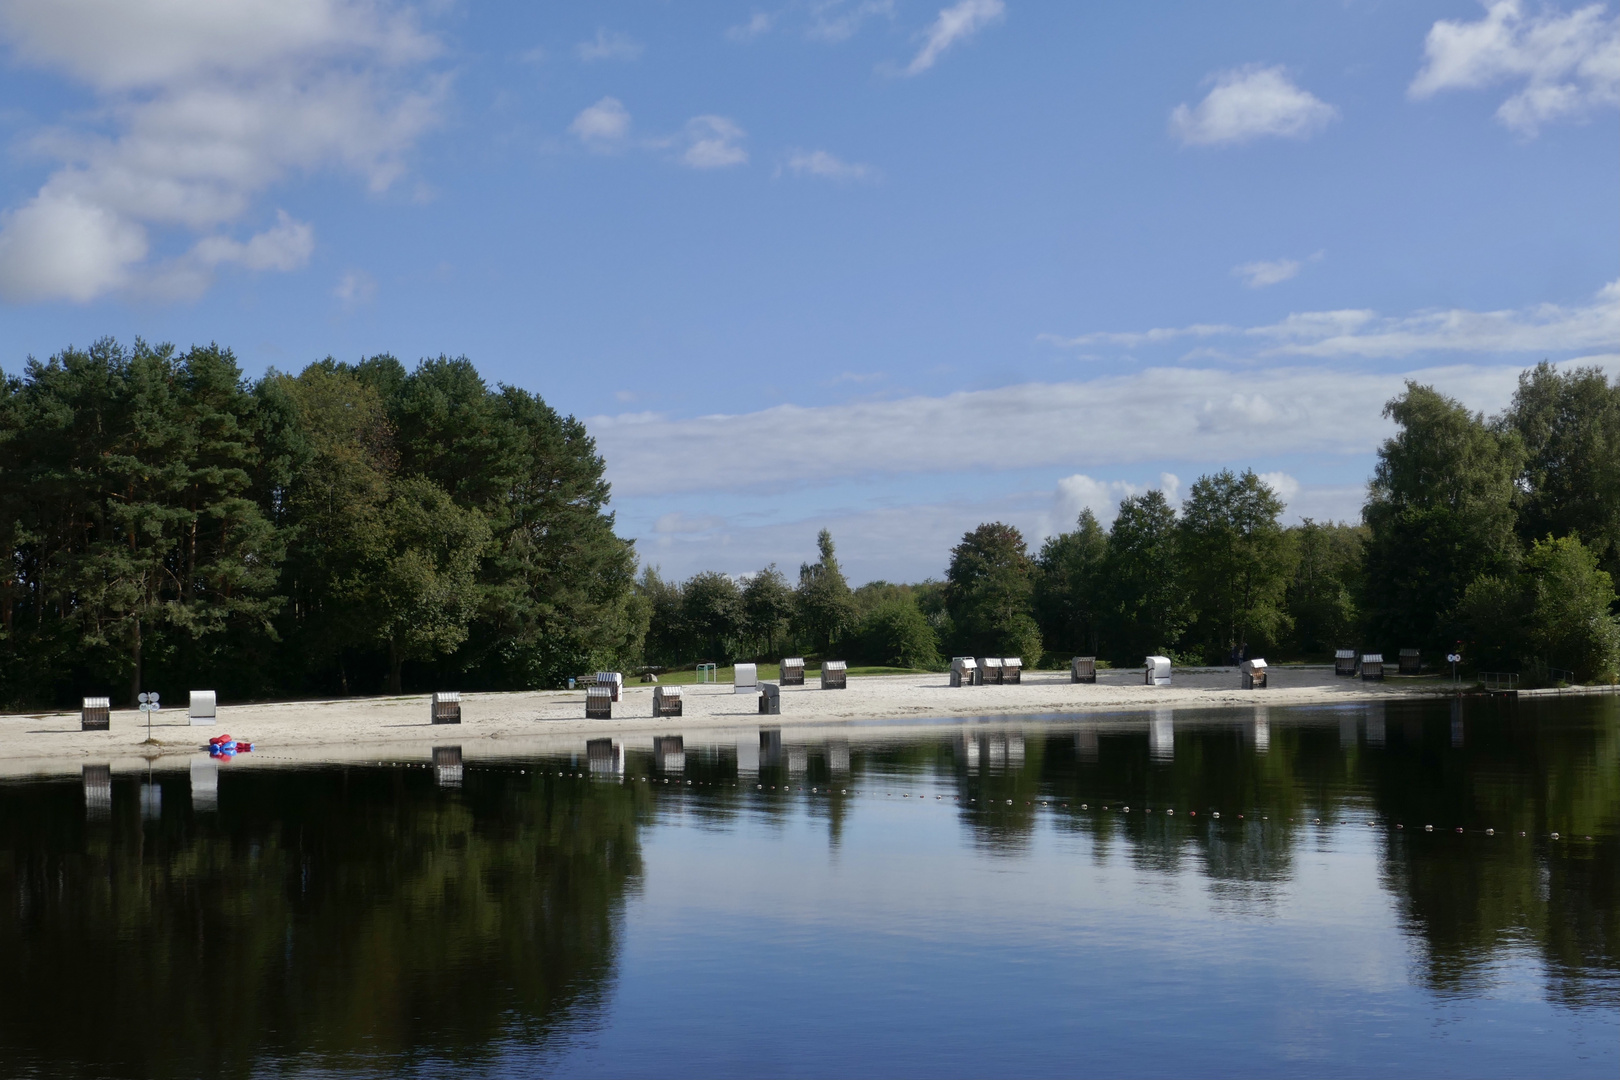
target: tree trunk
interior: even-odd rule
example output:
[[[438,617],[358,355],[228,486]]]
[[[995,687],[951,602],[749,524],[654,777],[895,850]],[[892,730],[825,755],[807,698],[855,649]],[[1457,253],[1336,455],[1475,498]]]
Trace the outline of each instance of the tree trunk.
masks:
[[[136,618],[133,624],[132,647],[133,669],[130,696],[131,707],[135,704],[141,691],[142,677],[141,648],[141,626],[140,619]]]
[[[402,693],[402,658],[395,642],[391,640],[389,644],[390,677],[389,688],[391,693],[396,694]]]

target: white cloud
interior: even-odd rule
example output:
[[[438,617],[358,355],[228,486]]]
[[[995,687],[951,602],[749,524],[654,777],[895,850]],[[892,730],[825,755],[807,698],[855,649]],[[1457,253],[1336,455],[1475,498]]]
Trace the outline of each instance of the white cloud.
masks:
[[[1367,309],[1295,313],[1273,324],[1244,328],[1220,324],[1205,324],[1131,332],[1094,332],[1071,337],[1043,334],[1039,340],[1068,347],[1111,345],[1132,349],[1169,343],[1181,339],[1223,339],[1237,353],[1257,360],[1293,357],[1390,359],[1430,353],[1469,352],[1487,355],[1546,354],[1596,350],[1609,352],[1620,346],[1620,280],[1604,286],[1589,304],[1576,307],[1544,304],[1525,309],[1484,312],[1455,309],[1424,311],[1401,317],[1383,317]]]
[[[680,162],[692,168],[703,169],[722,168],[746,163],[750,156],[740,144],[747,137],[742,128],[728,118],[715,115],[703,115],[691,118],[677,135],[631,140],[631,114],[618,99],[608,96],[582,110],[570,124],[569,129],[587,148],[600,152],[619,151],[633,146],[643,150],[673,150]]]
[[[599,150],[612,149],[623,143],[629,132],[631,120],[630,114],[619,100],[609,95],[580,111],[568,129],[587,146]]]
[[[772,12],[754,11],[745,22],[728,27],[725,34],[728,39],[738,42],[748,42],[767,34],[791,21],[807,40],[831,44],[844,42],[856,35],[867,21],[875,17],[894,17],[894,0],[796,0]],[[793,17],[802,12],[803,18]]]
[[[781,168],[795,176],[809,176],[839,181],[871,181],[879,179],[881,175],[877,169],[867,164],[847,162],[824,150],[808,150],[796,149],[791,152]]]
[[[1232,274],[1241,278],[1249,288],[1262,288],[1289,280],[1297,276],[1302,267],[1302,262],[1290,259],[1279,259],[1271,261],[1259,261],[1246,263],[1233,267]]]
[[[729,27],[726,31],[726,37],[731,40],[741,42],[749,41],[768,33],[774,25],[774,15],[764,12],[754,12],[746,22]]]
[[[751,413],[678,419],[644,414],[591,420],[619,495],[698,490],[755,490],[784,483],[824,483],[846,478],[1053,467],[1077,469],[1171,461],[1226,463],[1292,454],[1352,455],[1369,453],[1389,430],[1380,410],[1409,377],[1433,383],[1477,409],[1498,409],[1510,398],[1520,367],[1471,363],[1361,371],[1344,362],[1303,366],[1157,369],[1084,381],[1021,384],[994,389],[817,407],[785,405]],[[1590,306],[1570,309],[1547,305],[1523,311],[1480,313],[1454,311],[1388,319],[1366,312],[1306,313],[1269,326],[1227,331],[1256,348],[1255,358],[1412,358],[1447,350],[1484,356],[1516,354],[1526,360],[1552,355],[1582,355],[1616,367],[1620,357],[1620,284],[1606,286]]]
[[[1052,523],[1041,532],[1045,535],[1073,529],[1082,510],[1089,509],[1105,527],[1109,526],[1117,515],[1118,505],[1123,499],[1142,493],[1147,487],[1126,481],[1100,481],[1082,473],[1062,478],[1058,481],[1053,497]],[[1176,478],[1165,473],[1171,481]]]
[[[851,4],[843,0],[823,0],[811,5],[811,21],[805,35],[812,40],[834,43],[845,41],[854,36],[867,20],[875,16],[892,17],[894,12],[893,0],[863,0]]]
[[[727,524],[723,517],[711,515],[690,515],[680,512],[670,512],[659,516],[654,524],[654,532],[660,534],[708,534],[724,528]]]
[[[644,45],[623,34],[599,28],[596,35],[592,40],[580,43],[575,46],[575,53],[581,61],[588,62],[607,60],[635,61],[644,53]]]
[[[82,303],[126,284],[130,267],[146,258],[149,246],[145,229],[110,210],[66,191],[43,191],[29,203],[0,217],[0,294],[15,303],[64,298]]]
[[[370,274],[362,270],[351,270],[343,273],[332,294],[340,301],[345,309],[351,309],[370,302],[375,297],[377,290],[377,283]]]
[[[751,413],[681,419],[596,417],[589,424],[605,456],[616,494],[627,496],[697,490],[756,490],[785,483],[813,484],[860,477],[1057,467],[1095,468],[1171,460],[1218,463],[1295,453],[1336,455],[1369,453],[1388,429],[1380,410],[1400,390],[1407,373],[1368,373],[1337,368],[1305,367],[1252,372],[1181,368],[1076,382],[1036,383],[948,395],[814,407],[786,405]],[[1458,366],[1410,372],[1472,403],[1496,405],[1510,397],[1519,369]]]
[[[633,522],[635,501],[618,499],[621,526],[637,536],[637,548],[646,564],[658,564],[666,577],[683,578],[703,569],[742,575],[773,562],[786,568],[815,558],[815,536],[823,526],[832,530],[845,571],[855,583],[871,580],[910,581],[942,576],[952,546],[983,521],[1003,521],[1020,529],[1032,549],[1054,533],[1073,530],[1081,508],[1088,505],[1106,527],[1115,520],[1120,499],[1157,488],[1177,503],[1180,480],[1167,472],[1156,481],[1100,481],[1084,475],[1065,477],[1047,490],[1018,490],[939,501],[873,506],[858,499],[811,513],[796,509],[789,519],[764,522],[725,519],[699,513],[667,512],[650,521]],[[1302,486],[1283,518],[1290,523],[1308,515],[1318,521],[1359,519],[1366,488],[1362,484]]]
[[[918,52],[904,70],[904,74],[914,76],[931,68],[944,53],[958,43],[969,39],[986,26],[1000,18],[1005,12],[1004,0],[960,0],[952,6],[941,10],[935,20],[924,33],[924,41]]]
[[[165,301],[188,300],[201,296],[213,283],[215,269],[230,264],[254,271],[291,271],[307,264],[314,248],[314,230],[310,224],[293,220],[285,211],[278,211],[277,224],[243,242],[225,235],[217,234],[202,238],[185,255],[147,267],[121,286],[132,294]]]
[[[1582,119],[1596,109],[1620,106],[1620,14],[1609,17],[1604,4],[1590,4],[1566,14],[1550,7],[1527,17],[1519,0],[1501,0],[1488,5],[1485,16],[1476,22],[1441,20],[1432,25],[1425,43],[1426,64],[1408,89],[1412,98],[1422,99],[1446,89],[1478,89],[1500,83],[1517,83],[1523,86],[1503,102],[1496,113],[1499,122],[1524,135],[1533,137],[1545,123],[1563,119]]]
[[[418,28],[411,12],[354,0],[13,0],[0,4],[0,30],[21,62],[62,72],[98,95],[100,107],[87,121],[75,118],[31,138],[34,152],[61,162],[35,196],[0,219],[0,294],[15,302],[62,298],[82,302],[121,288],[188,294],[207,287],[209,267],[228,262],[254,269],[287,269],[305,264],[313,234],[308,225],[282,225],[242,242],[222,231],[252,212],[257,196],[289,174],[335,168],[359,175],[373,192],[385,191],[405,172],[404,158],[435,121],[448,83],[420,66],[438,52],[438,42]],[[153,229],[203,233],[189,254],[152,267]]]
[[[747,163],[749,154],[739,144],[746,134],[741,128],[728,118],[712,115],[704,115],[689,119],[682,140],[686,146],[680,156],[682,162],[692,168],[705,169],[722,168]]]
[[[1171,112],[1170,131],[1187,145],[1213,145],[1236,144],[1267,136],[1305,138],[1322,129],[1337,116],[1337,110],[1295,84],[1282,66],[1251,65],[1214,74],[1212,89],[1195,108],[1181,103]]]
[[[266,71],[317,57],[332,58],[360,53],[390,64],[413,63],[435,55],[439,47],[432,38],[422,33],[408,11],[390,12],[376,4],[315,0],[9,0],[0,6],[0,25],[22,61],[58,68],[99,89],[165,89],[177,83]]]
[[[1264,483],[1286,504],[1290,504],[1299,493],[1302,487],[1301,483],[1294,477],[1283,471],[1274,471],[1259,474],[1260,480]]]
[[[229,263],[253,270],[271,270],[288,271],[302,267],[308,262],[314,246],[313,227],[307,223],[294,221],[285,211],[278,211],[278,224],[243,243],[226,236],[210,236],[199,241],[192,250],[192,257],[204,265],[213,266]]]

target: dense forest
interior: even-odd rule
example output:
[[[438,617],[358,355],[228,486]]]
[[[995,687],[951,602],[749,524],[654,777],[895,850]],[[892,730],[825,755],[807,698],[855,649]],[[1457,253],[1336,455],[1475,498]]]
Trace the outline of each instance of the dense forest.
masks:
[[[0,697],[13,704],[71,702],[76,694],[103,692],[127,702],[142,687],[212,686],[230,698],[374,692],[412,686],[506,687],[551,685],[593,666],[635,663],[644,631],[633,547],[614,534],[602,461],[583,425],[521,389],[487,386],[467,360],[426,360],[409,372],[393,357],[313,364],[295,376],[273,371],[250,383],[229,352],[216,346],[176,349],[101,341],[87,351],[70,350],[0,381],[0,533],[11,571],[0,585]]]
[[[793,582],[774,565],[741,577],[708,571],[677,583],[638,565],[633,545],[615,535],[603,462],[583,424],[522,389],[487,386],[467,359],[426,359],[410,371],[389,355],[246,379],[228,349],[100,342],[0,378],[0,539],[11,559],[0,589],[0,700],[11,705],[62,704],[95,691],[127,703],[142,687],[214,686],[231,699],[433,688],[553,687],[582,672],[804,654],[900,668],[937,668],[949,654],[1010,655],[1057,664],[1078,653],[1135,665],[1149,652],[1213,663],[1244,655],[1322,659],[1338,646],[1441,655],[1461,642],[1472,667],[1613,679],[1620,653],[1613,578],[1620,570],[1620,388],[1596,369],[1525,371],[1510,408],[1490,419],[1415,383],[1386,408],[1397,432],[1380,448],[1361,524],[1281,523],[1285,505],[1253,472],[1204,475],[1178,508],[1159,491],[1126,498],[1107,529],[1090,512],[1032,552],[1016,527],[988,522],[952,548],[942,581],[848,584],[827,531]]]
[[[1460,645],[1469,667],[1538,677],[1612,680],[1620,659],[1614,576],[1620,573],[1620,382],[1611,385],[1599,369],[1558,370],[1544,364],[1522,374],[1513,402],[1501,415],[1487,419],[1429,387],[1412,384],[1385,409],[1397,432],[1380,447],[1361,522],[1281,524],[1285,504],[1254,472],[1203,475],[1177,508],[1158,490],[1124,499],[1109,529],[1085,510],[1071,530],[1049,538],[1033,552],[1017,529],[999,522],[980,525],[951,550],[944,579],[909,586],[875,582],[851,590],[839,569],[831,536],[821,533],[819,561],[801,566],[796,588],[773,565],[741,581],[713,572],[672,584],[648,569],[637,584],[651,615],[643,655],[654,664],[775,656],[786,650],[836,654],[866,664],[929,668],[948,655],[1012,655],[1057,666],[1078,653],[1133,666],[1152,653],[1187,662],[1230,663],[1234,658],[1325,659],[1340,647],[1384,652],[1416,647],[1433,663]]]

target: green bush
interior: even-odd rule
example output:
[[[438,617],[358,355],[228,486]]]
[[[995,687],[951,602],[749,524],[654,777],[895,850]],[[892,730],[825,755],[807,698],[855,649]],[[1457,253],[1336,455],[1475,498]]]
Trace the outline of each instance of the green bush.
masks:
[[[871,664],[902,668],[937,669],[941,664],[935,632],[915,603],[908,599],[896,599],[881,603],[871,611],[863,621],[858,634],[858,647],[861,658]]]

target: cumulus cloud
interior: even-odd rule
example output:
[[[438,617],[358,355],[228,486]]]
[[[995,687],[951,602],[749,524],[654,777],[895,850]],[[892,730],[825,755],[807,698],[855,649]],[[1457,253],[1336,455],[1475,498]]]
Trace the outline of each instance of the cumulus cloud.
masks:
[[[747,134],[736,124],[725,116],[703,115],[690,119],[679,142],[684,147],[680,153],[680,160],[689,167],[700,169],[724,168],[748,162],[748,153],[740,144]]]
[[[436,123],[447,82],[423,67],[440,49],[408,11],[357,0],[11,0],[0,4],[0,30],[19,62],[63,73],[95,94],[112,129],[73,116],[32,137],[31,149],[61,163],[32,198],[0,216],[0,295],[17,302],[57,299],[81,301],[153,281],[184,282],[169,292],[191,294],[207,287],[211,269],[226,263],[259,270],[286,270],[305,264],[313,238],[311,226],[284,221],[244,242],[229,229],[253,211],[257,197],[288,174],[333,168],[356,174],[373,193],[389,189],[405,171],[405,158],[423,132]],[[153,230],[183,230],[199,236],[187,254],[152,265]]]
[[[1260,480],[1270,488],[1285,504],[1289,504],[1298,494],[1302,487],[1301,483],[1294,477],[1283,471],[1274,471],[1259,474]]]
[[[1126,498],[1141,494],[1155,487],[1163,491],[1172,502],[1178,501],[1180,479],[1172,473],[1161,473],[1158,485],[1139,484],[1126,481],[1100,481],[1082,473],[1062,478],[1057,483],[1053,497],[1052,520],[1042,531],[1042,535],[1071,530],[1084,510],[1089,509],[1101,524],[1109,527],[1117,515],[1119,503]]]
[[[1001,18],[1006,10],[1003,0],[960,0],[956,4],[940,10],[935,20],[924,33],[924,40],[919,50],[904,70],[905,75],[915,76],[931,68],[944,53],[959,43],[968,40],[989,24]]]
[[[875,181],[881,177],[879,171],[871,165],[845,161],[827,151],[794,149],[789,153],[780,170],[795,176],[807,176],[843,182]]]
[[[568,129],[587,146],[598,151],[612,149],[621,145],[628,135],[631,121],[630,114],[619,100],[610,96],[606,96],[579,112]]]
[[[1485,15],[1475,22],[1440,20],[1431,27],[1425,43],[1425,64],[1408,89],[1413,98],[1422,99],[1446,89],[1479,89],[1503,82],[1521,87],[1501,104],[1496,113],[1499,122],[1521,134],[1533,137],[1544,124],[1563,119],[1583,119],[1595,110],[1620,106],[1620,13],[1610,18],[1604,4],[1591,4],[1567,13],[1548,7],[1528,16],[1519,0],[1499,0],[1488,5]]]
[[[65,298],[83,303],[124,284],[130,267],[146,258],[149,246],[145,229],[107,208],[65,191],[47,190],[23,206],[0,217],[0,295],[16,303]]]
[[[575,54],[581,61],[590,62],[605,60],[633,61],[639,58],[644,50],[644,45],[621,33],[612,32],[600,27],[592,40],[580,43],[575,46]]]
[[[1187,145],[1224,145],[1244,143],[1262,137],[1306,138],[1322,129],[1337,116],[1337,110],[1295,84],[1282,66],[1251,65],[1211,75],[1212,89],[1197,106],[1179,105],[1171,112],[1170,132]]]
[[[1045,333],[1039,340],[1068,347],[1111,345],[1133,350],[1188,339],[1219,340],[1240,355],[1259,360],[1298,357],[1388,359],[1431,353],[1468,352],[1486,355],[1549,354],[1577,351],[1612,351],[1620,346],[1620,280],[1604,286],[1590,303],[1573,307],[1551,304],[1487,312],[1452,309],[1424,311],[1401,317],[1385,317],[1364,309],[1294,313],[1275,323],[1246,328],[1221,324],[1204,324],[1126,332],[1096,332],[1067,337]]]
[[[313,228],[307,223],[295,221],[284,211],[278,211],[278,224],[252,237],[245,243],[223,236],[213,236],[202,239],[193,247],[192,256],[205,265],[236,264],[248,269],[288,271],[302,267],[308,262],[314,246]]]

